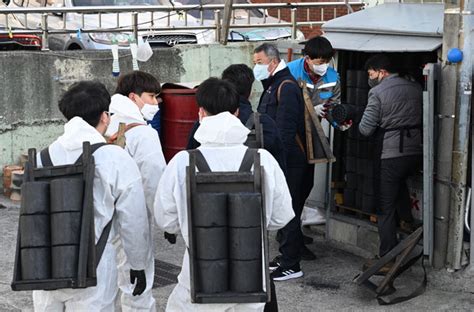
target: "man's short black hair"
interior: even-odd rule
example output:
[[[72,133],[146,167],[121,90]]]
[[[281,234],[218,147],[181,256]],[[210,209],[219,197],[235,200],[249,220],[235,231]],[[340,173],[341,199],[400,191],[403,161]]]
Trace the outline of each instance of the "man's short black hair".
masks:
[[[253,72],[251,68],[244,64],[235,64],[231,65],[224,70],[222,74],[222,79],[226,80],[232,83],[241,97],[249,98],[252,89],[252,85],[255,79]]]
[[[211,77],[204,81],[199,87],[197,91],[196,96],[198,106],[203,108],[208,114],[215,115],[227,111],[231,113],[235,113],[239,107],[239,95],[232,83],[222,79]]]
[[[307,56],[311,59],[316,59],[320,58],[328,62],[334,55],[334,50],[329,40],[324,37],[320,36],[315,37],[310,39],[306,42],[303,50],[303,54]]]
[[[159,94],[161,91],[161,86],[158,80],[152,75],[148,73],[141,71],[134,71],[127,74],[120,76],[118,80],[117,86],[115,92],[122,95],[127,96],[131,93],[134,93],[140,96],[144,92],[154,93]]]
[[[97,81],[82,81],[74,84],[69,88],[59,101],[59,109],[66,119],[70,120],[75,117],[80,117],[93,127],[98,125],[102,113],[109,110],[111,99],[110,95],[105,86],[101,83]]]
[[[365,64],[365,70],[371,70],[378,71],[383,69],[390,73],[394,73],[395,69],[390,59],[387,55],[381,54],[376,54],[368,59]]]

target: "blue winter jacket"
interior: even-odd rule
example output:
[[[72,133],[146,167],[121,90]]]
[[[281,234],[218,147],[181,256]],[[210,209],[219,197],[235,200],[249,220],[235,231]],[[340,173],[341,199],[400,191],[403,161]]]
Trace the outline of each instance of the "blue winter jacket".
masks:
[[[288,63],[287,65],[291,73],[296,80],[301,79],[306,82],[312,84],[314,84],[305,70],[304,67],[305,58],[301,58]],[[338,82],[339,80],[339,75],[332,67],[328,67],[326,74],[321,77],[321,84],[325,83]],[[334,96],[334,90],[339,90],[339,88],[333,88],[333,91],[320,92],[319,95],[322,101],[330,98]],[[336,95],[339,99],[340,94]],[[321,104],[319,103],[314,103],[314,105]],[[334,104],[339,104],[338,102]]]

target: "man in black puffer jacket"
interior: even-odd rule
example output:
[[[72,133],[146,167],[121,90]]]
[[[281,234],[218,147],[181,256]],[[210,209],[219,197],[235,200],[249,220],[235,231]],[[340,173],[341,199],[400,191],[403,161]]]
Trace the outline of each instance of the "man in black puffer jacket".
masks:
[[[303,237],[300,218],[304,204],[313,186],[314,166],[307,163],[305,148],[304,104],[301,90],[284,62],[280,57],[278,49],[272,44],[265,43],[254,49],[254,74],[256,79],[262,82],[264,90],[259,103],[258,113],[267,114],[274,119],[281,136],[285,148],[286,160],[286,178],[292,199],[292,203],[295,214],[295,218],[280,231],[280,251],[282,255],[270,263],[270,268],[274,269],[272,276],[274,280],[281,281],[303,276],[300,266],[301,253],[304,249]]]

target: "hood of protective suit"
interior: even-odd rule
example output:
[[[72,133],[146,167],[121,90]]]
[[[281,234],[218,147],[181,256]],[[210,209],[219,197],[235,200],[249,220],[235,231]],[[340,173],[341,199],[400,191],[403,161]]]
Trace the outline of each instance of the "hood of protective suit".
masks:
[[[90,125],[80,117],[74,117],[64,125],[64,134],[57,139],[57,142],[62,146],[69,152],[77,150],[82,150],[83,142],[88,141],[92,144],[106,142],[104,138],[95,128]]]
[[[146,125],[147,124],[143,117],[143,116],[138,107],[134,102],[127,97],[120,94],[116,94],[111,97],[111,103],[109,107],[109,111],[114,114],[111,117],[111,121],[106,133],[107,136],[111,136],[117,132],[119,127],[119,123],[131,124],[132,123],[138,123]]]
[[[228,112],[224,112],[219,114],[203,118],[199,127],[194,136],[194,137],[201,145],[214,146],[224,146],[242,144],[246,141],[250,130],[246,128],[236,116]]]

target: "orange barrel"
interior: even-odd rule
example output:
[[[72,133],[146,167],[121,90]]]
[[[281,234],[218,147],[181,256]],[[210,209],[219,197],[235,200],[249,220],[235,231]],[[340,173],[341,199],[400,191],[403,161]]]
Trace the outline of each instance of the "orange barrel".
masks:
[[[186,148],[190,131],[195,122],[199,119],[198,114],[198,108],[196,100],[196,94],[197,88],[192,89],[184,88],[180,88],[174,84],[172,88],[164,88],[161,93],[161,97],[163,101],[160,105],[161,119],[161,141],[165,159],[168,163],[172,159],[175,154]]]

